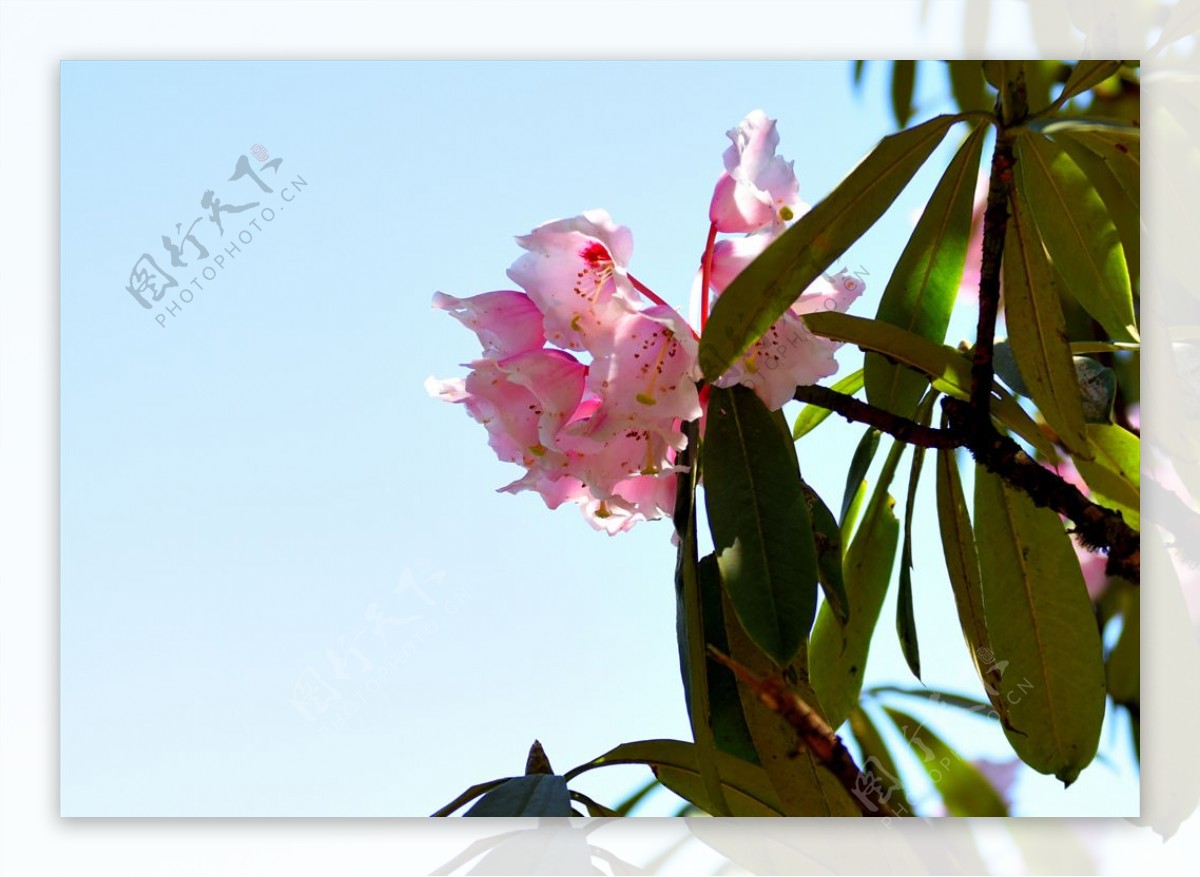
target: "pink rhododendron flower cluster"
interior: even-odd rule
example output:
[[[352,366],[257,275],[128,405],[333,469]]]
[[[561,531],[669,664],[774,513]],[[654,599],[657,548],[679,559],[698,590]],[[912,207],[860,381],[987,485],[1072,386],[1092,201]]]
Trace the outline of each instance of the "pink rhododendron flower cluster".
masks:
[[[525,474],[500,490],[510,492],[535,491],[551,509],[566,503],[578,504],[591,525],[613,535],[638,522],[668,516],[674,505],[677,454],[687,445],[680,424],[702,418],[697,334],[686,320],[628,272],[633,246],[631,232],[600,209],[546,223],[516,240],[524,251],[507,272],[519,289],[498,290],[463,299],[437,292],[432,303],[474,331],[482,348],[465,378],[426,381],[430,394],[463,406],[487,431],[490,445],[500,459],[523,466]],[[775,122],[756,110],[734,129],[710,206],[711,229],[703,260],[707,289],[701,315],[701,331],[707,316],[707,292],[717,295],[807,207],[800,201],[792,164],[777,156]],[[858,279],[840,274],[798,291],[795,304],[718,383],[748,385],[775,410],[791,399],[796,387],[835,373],[835,343],[809,333],[799,315],[820,309],[845,309],[862,291]],[[717,241],[718,232],[746,235]]]
[[[741,238],[724,238],[713,245],[709,270],[701,272],[701,298],[710,292],[718,296],[758,255],[787,230],[787,222],[807,212],[808,206],[799,199],[793,164],[774,154],[779,140],[774,121],[757,109],[727,135],[733,143],[724,153],[725,170],[717,184],[710,207],[713,237],[717,233],[747,233]],[[834,353],[840,344],[810,333],[800,315],[821,310],[844,311],[865,289],[860,279],[844,272],[820,279],[798,296],[796,302],[717,384],[722,387],[740,383],[752,387],[770,409],[778,409],[791,399],[797,386],[812,384],[837,372]]]

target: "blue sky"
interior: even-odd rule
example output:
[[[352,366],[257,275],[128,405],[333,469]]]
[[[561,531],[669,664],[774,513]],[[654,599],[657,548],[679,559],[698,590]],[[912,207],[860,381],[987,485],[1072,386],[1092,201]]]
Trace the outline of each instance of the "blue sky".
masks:
[[[422,815],[475,782],[520,771],[535,736],[561,771],[626,740],[689,736],[678,673],[669,523],[644,524],[615,539],[593,532],[572,509],[548,512],[536,496],[495,494],[516,472],[489,452],[482,427],[424,393],[425,378],[455,376],[476,351],[474,337],[428,304],[436,289],[460,296],[510,286],[503,272],[520,252],[511,239],[543,221],[602,206],[634,231],[633,273],[683,310],[707,229],[707,206],[730,128],[755,107],[779,119],[782,154],[794,160],[803,198],[815,203],[892,127],[880,65],[869,66],[865,94],[854,95],[847,63],[529,63],[69,62],[62,65],[62,807],[64,815]],[[914,583],[927,685],[977,693],[943,573],[928,477],[922,487]],[[1094,765],[1064,794],[1056,781],[1026,772],[1018,788],[1018,813],[1132,815],[1138,794],[1124,728],[1114,722],[1101,741],[1110,763]],[[955,144],[951,138],[844,263],[867,271],[868,291],[853,312],[871,315],[919,209]],[[858,431],[834,419],[800,444],[801,464],[819,492],[835,505]],[[1009,753],[999,729],[946,709],[912,707],[968,756],[999,758]],[[867,683],[911,684],[893,635],[889,598],[867,670]],[[178,283],[154,309],[143,309],[124,288],[144,252]],[[634,768],[591,772],[579,787],[611,803],[645,775]],[[943,109],[946,84],[930,63],[919,82],[918,116]],[[159,240],[200,218],[194,230],[210,259],[185,244],[176,270]],[[267,192],[233,170],[256,144],[281,163],[260,173]],[[200,201],[209,189],[227,206],[259,204],[224,216],[221,236]],[[969,335],[969,312],[952,324],[950,341]],[[192,299],[170,313],[162,307],[187,289]],[[842,351],[843,375],[861,355]]]

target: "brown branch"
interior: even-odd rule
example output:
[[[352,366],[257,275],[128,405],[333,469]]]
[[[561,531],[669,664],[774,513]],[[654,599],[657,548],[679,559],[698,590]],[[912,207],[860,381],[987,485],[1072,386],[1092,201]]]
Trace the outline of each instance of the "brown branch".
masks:
[[[801,742],[842,784],[865,816],[876,817],[893,817],[897,816],[880,793],[879,782],[870,775],[861,772],[843,743],[826,721],[785,684],[782,678],[760,678],[738,662],[720,652],[710,644],[707,649],[711,657],[732,671],[741,682],[751,688],[766,707],[779,715],[797,731]]]
[[[979,290],[979,308],[975,346],[972,359],[970,399],[974,415],[974,426],[980,428],[990,424],[989,412],[993,380],[993,360],[995,332],[999,309],[1000,289],[1000,269],[1005,240],[1008,215],[1008,199],[1012,184],[1012,170],[1015,160],[1012,142],[1002,129],[997,135],[992,161],[987,202],[984,217],[984,228]]]
[[[1140,585],[1140,534],[1126,523],[1119,513],[1092,502],[1080,490],[1029,457],[1013,439],[1003,435],[988,421],[983,429],[971,423],[976,413],[961,401],[948,398],[942,402],[949,421],[949,430],[970,436],[965,444],[978,463],[1026,493],[1036,505],[1049,508],[1071,520],[1082,543],[1092,552],[1107,548],[1108,557],[1107,572],[1111,575],[1119,575]]]
[[[943,449],[957,447],[963,444],[962,438],[950,431],[928,427],[858,400],[852,396],[818,385],[797,386],[794,398],[798,401],[814,404],[838,414],[851,422],[863,423],[890,435],[903,442],[925,448]]]
[[[906,443],[920,447],[942,449],[965,447],[979,463],[1028,495],[1036,505],[1048,508],[1072,520],[1083,545],[1093,552],[1108,549],[1107,572],[1140,583],[1140,536],[1117,512],[1095,503],[1057,474],[1034,461],[1012,440],[998,431],[989,417],[980,424],[970,403],[947,397],[942,402],[948,418],[948,428],[938,429],[925,426],[826,387],[813,385],[797,387],[795,400],[817,405],[840,415],[849,421],[869,425]]]

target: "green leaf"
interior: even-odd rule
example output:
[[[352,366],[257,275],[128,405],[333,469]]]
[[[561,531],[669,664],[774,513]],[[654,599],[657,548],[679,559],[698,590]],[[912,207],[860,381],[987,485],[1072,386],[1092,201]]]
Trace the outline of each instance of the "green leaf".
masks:
[[[987,111],[992,109],[994,101],[989,98],[981,62],[977,60],[966,60],[964,61],[948,61],[947,65],[952,94],[956,103],[961,111],[983,110]]]
[[[1101,197],[1084,173],[1058,144],[1035,132],[1025,131],[1016,141],[1017,192],[1025,198],[1050,258],[1079,304],[1101,324],[1113,339],[1126,341],[1138,340],[1129,273],[1118,232]]]
[[[861,812],[837,778],[799,743],[796,730],[779,715],[765,706],[753,690],[743,684],[739,689],[745,720],[757,754],[757,761],[766,771],[786,816],[860,816]],[[755,646],[726,602],[726,632],[730,657],[760,678],[779,672],[770,659]],[[820,705],[808,682],[807,660],[803,647],[793,663],[783,675],[804,701],[823,716]]]
[[[1039,772],[1052,774],[1069,785],[1096,755],[1105,706],[1105,683],[1100,638],[1075,549],[1055,512],[1035,506],[1029,498],[977,464],[975,490],[975,532],[979,550],[985,620],[997,666],[1003,668],[1000,686],[1012,728],[1005,727],[1006,736],[1021,759]]]
[[[855,450],[847,473],[841,510],[839,519],[844,530],[850,509],[870,467],[878,448],[881,432],[868,426]]]
[[[865,350],[880,352],[931,376],[933,390],[961,399],[969,399],[971,379],[971,361],[952,348],[935,343],[898,327],[870,319],[833,312],[824,312],[803,315],[806,325],[817,334],[837,340],[854,344]],[[1047,457],[1053,458],[1057,455],[1053,446],[1026,412],[1001,388],[995,387],[990,411],[995,418],[1015,432]]]
[[[839,528],[843,546],[848,544],[854,531],[863,504],[867,496],[868,488],[868,481],[864,479],[857,485]]]
[[[815,404],[806,404],[797,416],[792,433],[794,439],[798,440],[813,430],[832,414],[832,411]],[[852,395],[862,389],[864,379],[862,370],[860,369],[845,377],[833,385],[832,389],[837,392]]]
[[[900,327],[937,343],[943,341],[962,278],[971,228],[974,192],[986,126],[980,125],[969,135],[941,178],[922,214],[886,286],[875,319]],[[928,387],[928,378],[902,365],[890,362],[881,354],[867,353],[864,365],[865,386],[869,403],[907,418]]]
[[[1052,136],[1058,143],[1064,143],[1068,139],[1084,147],[1103,161],[1133,204],[1140,205],[1140,128],[1117,124],[1107,120],[1063,120],[1054,122],[1042,128],[1042,132]]]
[[[910,715],[890,707],[883,708],[896,725],[929,776],[942,799],[949,814],[953,816],[983,817],[1008,816],[1008,809],[1000,795],[975,766],[961,757],[952,747]]]
[[[1076,466],[1091,490],[1092,499],[1101,505],[1117,510],[1131,527],[1140,530],[1140,440],[1136,435],[1115,424],[1092,424],[1087,427],[1093,453],[1093,460],[1076,460]]]
[[[749,762],[757,763],[756,749],[743,713],[741,696],[736,678],[728,667],[709,661],[706,665],[713,736],[717,747],[721,750]],[[706,642],[725,654],[731,653],[726,634],[726,620],[721,578],[715,554],[708,554],[699,561],[698,574],[703,611],[703,625]]]
[[[652,778],[631,793],[614,808],[617,816],[627,816],[650,794],[661,785],[656,778]]]
[[[843,579],[843,541],[840,528],[831,511],[818,494],[806,482],[802,482],[813,530],[815,547],[817,552],[818,578],[827,602],[838,619],[843,622],[848,618],[849,607]]]
[[[1095,152],[1069,130],[1056,135],[1054,139],[1085,174],[1100,196],[1118,232],[1130,278],[1131,286],[1137,287],[1140,274],[1140,249],[1141,227],[1140,202],[1140,181],[1135,178],[1131,181],[1134,189],[1130,192],[1118,177],[1114,167],[1117,162],[1128,165],[1130,161],[1129,157],[1114,150],[1111,162]]]
[[[990,702],[1003,723],[1008,725],[1007,704],[1001,696],[1001,672],[995,662],[984,614],[983,595],[978,555],[954,450],[945,449],[937,451],[937,498],[939,526],[948,575],[951,584],[960,626],[974,665]]]
[[[464,805],[490,790],[508,781],[507,777],[477,784],[470,787],[455,799],[432,814],[431,817],[443,817],[448,816]]]
[[[862,773],[873,777],[885,791],[880,795],[899,816],[913,815],[913,809],[905,794],[896,764],[878,729],[861,705],[855,705],[849,716],[850,727],[862,753],[862,763],[859,767]]]
[[[729,815],[717,774],[715,759],[717,751],[711,704],[709,698],[708,661],[696,533],[695,495],[701,460],[696,460],[691,450],[698,442],[698,423],[688,423],[683,428],[689,444],[682,460],[690,462],[690,484],[679,489],[673,517],[678,532],[682,533],[677,556],[676,583],[677,613],[677,632],[682,631],[680,638],[680,654],[690,722],[697,749],[702,754],[699,763],[701,780],[714,815]]]
[[[1050,107],[1055,110],[1065,105],[1071,98],[1092,88],[1117,73],[1121,66],[1121,61],[1097,61],[1081,60],[1073,68],[1061,93]]]
[[[915,127],[886,137],[830,194],[799,219],[736,277],[716,302],[700,343],[699,360],[705,376],[710,382],[723,375],[748,348],[771,327],[809,285],[886,211],[959,117],[939,116]]]
[[[871,640],[891,576],[899,535],[899,523],[893,511],[894,501],[887,492],[905,446],[897,441],[892,446],[862,521],[846,553],[844,577],[851,616],[843,626],[828,606],[821,606],[809,645],[809,662],[812,685],[832,727],[836,729],[847,717],[858,700]]]
[[[1012,213],[1005,242],[1002,266],[1006,321],[1009,331],[1008,341],[1026,387],[1042,414],[1067,448],[1077,455],[1089,456],[1078,380],[1067,337],[1065,321],[1053,272],[1047,262],[1038,231],[1022,192],[1018,189],[1009,205]]]
[[[745,386],[713,387],[709,401],[707,430],[703,447],[706,505],[722,581],[741,622],[754,641],[782,667],[790,662],[808,635],[816,612],[818,575],[812,527],[794,458],[794,448],[758,397]]]
[[[916,73],[916,62],[912,60],[897,60],[893,62],[891,91],[893,116],[899,128],[904,128],[912,114],[912,100],[915,89]]]
[[[1129,587],[1124,589],[1121,633],[1106,662],[1106,673],[1107,689],[1116,704],[1137,707],[1140,703],[1140,599],[1141,593],[1139,588]]]
[[[572,816],[572,811],[567,783],[563,776],[550,774],[532,774],[511,779],[484,795],[464,816],[473,817],[560,816]]]
[[[884,694],[895,694],[920,699],[932,703],[953,707],[983,718],[994,717],[992,706],[982,701],[953,692],[925,687],[917,689],[886,685],[867,688],[866,693],[875,697]]]
[[[572,789],[569,793],[571,799],[584,805],[589,816],[610,818],[624,815],[595,801],[582,793]]]
[[[862,77],[865,66],[865,60],[855,60],[853,63],[853,83],[856,88],[861,85]]]
[[[904,528],[904,538],[901,557],[897,606],[896,629],[903,654],[911,672],[919,680],[921,676],[919,646],[913,601],[911,573],[913,568],[912,545],[912,526],[916,498],[925,452],[923,447],[915,446],[913,452],[907,489]],[[930,393],[921,405],[918,421],[924,425],[929,424],[936,393]]]
[[[660,782],[682,797],[706,812],[716,813],[705,791],[698,764],[698,752],[694,744],[675,740],[659,739],[622,744],[590,762],[574,768],[565,775],[568,781],[589,770],[619,764],[643,764],[651,766]],[[714,761],[731,816],[775,816],[784,815],[769,779],[762,768],[718,751]]]

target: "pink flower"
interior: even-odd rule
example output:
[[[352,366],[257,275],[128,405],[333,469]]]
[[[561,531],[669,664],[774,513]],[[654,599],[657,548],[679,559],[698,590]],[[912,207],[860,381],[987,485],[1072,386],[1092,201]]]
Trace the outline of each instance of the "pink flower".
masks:
[[[618,319],[635,311],[640,298],[627,277],[626,266],[632,253],[632,237],[628,229],[613,223],[608,213],[602,210],[592,210],[578,216],[544,223],[528,235],[517,237],[518,244],[528,252],[517,260],[508,271],[509,277],[526,291],[543,315],[545,335],[548,341],[565,349],[590,350],[597,345],[603,345]]]
[[[710,220],[721,233],[752,232],[788,221],[806,208],[798,198],[798,187],[792,163],[774,154],[780,140],[773,121],[760,110],[754,110],[734,129],[726,133],[733,143],[724,154],[725,171],[719,179],[710,206]]]
[[[701,415],[696,383],[698,379],[697,362],[698,344],[686,322],[669,307],[656,306],[622,317],[616,324],[607,344],[599,348],[588,375],[588,388],[603,400],[607,413],[617,419],[636,423],[648,420],[667,422],[676,419],[691,421]]]
[[[491,446],[501,460],[531,466],[554,447],[558,433],[578,407],[583,395],[586,368],[567,352],[546,349],[522,353],[502,359],[482,359],[471,363],[472,370],[464,381],[426,381],[426,388],[430,393],[450,402],[464,404],[471,416],[487,428]]]
[[[461,299],[439,292],[434,295],[433,307],[447,311],[464,325],[473,330],[483,346],[484,355],[490,357],[502,357],[542,348],[545,343],[542,314],[527,294],[515,291],[495,291]]]
[[[815,282],[747,352],[745,356],[716,382],[718,386],[745,385],[752,389],[769,409],[777,410],[793,397],[797,386],[812,384],[835,373],[838,367],[834,354],[841,344],[814,334],[807,328],[800,315],[825,310],[844,311],[862,293],[864,286],[859,279],[845,272],[829,277],[824,277]]]

